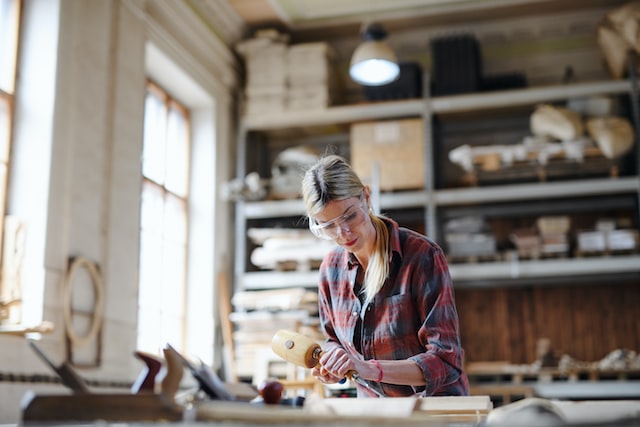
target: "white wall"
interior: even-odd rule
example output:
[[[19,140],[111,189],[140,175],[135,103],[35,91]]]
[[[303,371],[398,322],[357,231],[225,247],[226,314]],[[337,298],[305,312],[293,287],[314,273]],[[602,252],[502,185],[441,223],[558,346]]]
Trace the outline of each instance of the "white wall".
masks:
[[[87,380],[132,382],[143,367],[133,355],[136,343],[138,252],[142,133],[147,48],[150,42],[178,64],[199,90],[199,97],[182,100],[195,111],[194,120],[199,130],[194,152],[198,157],[198,169],[208,172],[196,191],[202,203],[195,202],[201,239],[206,240],[191,262],[198,273],[192,281],[202,288],[200,308],[190,316],[193,353],[207,352],[204,359],[216,363],[219,355],[213,353],[215,326],[215,279],[228,258],[227,245],[229,210],[217,195],[216,180],[228,180],[231,175],[231,129],[232,89],[235,83],[234,58],[209,30],[182,2],[122,0],[24,0],[25,45],[17,91],[15,172],[12,176],[8,213],[20,216],[29,223],[24,283],[34,297],[28,301],[29,307],[41,307],[43,312],[28,321],[50,320],[56,325],[54,332],[43,336],[39,345],[59,364],[66,358],[62,289],[69,257],[83,256],[100,266],[105,293],[100,365],[78,370]],[[0,373],[53,375],[52,371],[39,360],[22,337],[0,336]],[[0,423],[17,423],[20,419],[20,401],[27,390],[67,392],[62,386],[0,381]],[[93,361],[97,349],[75,349],[77,357]],[[193,339],[194,332],[202,334],[202,340]],[[208,348],[197,348],[201,342],[209,343]],[[82,288],[83,277],[73,284]]]

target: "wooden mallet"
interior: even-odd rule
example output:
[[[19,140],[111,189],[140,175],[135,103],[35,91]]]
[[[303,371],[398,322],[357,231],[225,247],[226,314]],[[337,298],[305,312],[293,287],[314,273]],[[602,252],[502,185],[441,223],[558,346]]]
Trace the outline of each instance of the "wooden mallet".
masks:
[[[323,353],[321,346],[316,342],[308,337],[296,332],[285,330],[278,330],[272,339],[272,350],[283,359],[296,365],[310,369],[315,367],[319,364],[319,360]],[[372,387],[354,371],[350,371],[346,376],[381,397],[386,397],[382,392]]]
[[[292,331],[284,330],[278,330],[272,339],[272,350],[283,359],[296,365],[311,369],[318,365],[321,356],[323,352],[319,344],[311,339],[301,334]]]

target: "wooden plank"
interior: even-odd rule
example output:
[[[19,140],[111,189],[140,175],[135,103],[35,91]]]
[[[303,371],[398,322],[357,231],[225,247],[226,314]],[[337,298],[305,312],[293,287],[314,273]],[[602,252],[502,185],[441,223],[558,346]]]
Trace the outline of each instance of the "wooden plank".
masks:
[[[223,270],[218,275],[218,293],[220,312],[220,317],[223,342],[223,355],[225,374],[225,381],[235,384],[238,380],[235,363],[235,346],[233,338],[233,325],[230,318],[232,312],[231,297],[227,272]]]
[[[575,326],[572,318],[575,311],[575,303],[572,289],[568,287],[557,287],[549,290],[545,301],[546,307],[546,311],[552,321],[545,325],[546,331],[550,337],[552,347],[556,352],[561,354],[565,353],[572,354],[570,349],[573,347],[576,339],[580,339],[574,328]]]
[[[531,386],[516,384],[492,384],[475,385],[470,385],[470,391],[471,395],[487,395],[498,398],[503,404],[507,404],[514,400],[518,400],[529,397],[533,397],[534,392]]]
[[[485,419],[489,411],[488,396],[452,397],[453,402],[431,398],[402,397],[389,399],[365,399],[349,398],[307,399],[303,409],[273,405],[242,405],[234,402],[206,401],[197,404],[195,418],[199,421],[207,421],[242,422],[253,425],[286,425],[293,424],[368,426],[376,425],[413,426],[423,426],[429,422],[439,425],[445,421],[470,421],[476,423]],[[426,410],[422,410],[422,404],[426,404]]]
[[[495,315],[494,305],[491,300],[496,291],[492,290],[486,291],[478,290],[465,290],[459,292],[461,303],[459,311],[459,316],[463,325],[461,331],[463,343],[468,360],[494,360],[499,358],[499,354],[495,352],[498,347],[492,325],[498,325]]]
[[[345,417],[356,416],[392,417],[397,418],[407,418],[411,416],[418,406],[418,398],[404,398],[403,397],[390,399],[361,399],[331,398],[323,399],[320,404],[327,413]]]
[[[402,418],[421,416],[436,416],[440,418],[473,419],[480,421],[492,410],[493,405],[488,395],[481,395],[477,396],[454,396],[419,398],[413,397],[386,399],[355,399],[335,398],[323,399],[320,404],[332,414],[345,417],[359,417],[368,416]]]
[[[509,292],[508,299],[508,306],[510,313],[509,322],[515,324],[514,331],[510,343],[514,360],[520,360],[526,363],[531,363],[534,358],[534,353],[533,349],[537,340],[537,335],[533,329],[532,320],[530,313],[530,309],[532,302],[532,294],[530,288],[513,289],[516,292]],[[531,328],[529,335],[526,331]]]
[[[548,299],[549,289],[538,287],[533,290],[534,306],[534,329],[533,333],[537,340],[544,338],[550,339],[552,344],[557,342],[557,333],[547,330],[549,324],[556,324],[560,319],[553,317],[554,311],[547,310],[549,306]]]
[[[574,335],[577,337],[584,338],[585,335],[590,333],[587,323],[587,317],[590,313],[585,312],[584,305],[585,300],[584,295],[584,290],[579,288],[573,287],[572,292],[573,296],[571,300],[575,303],[573,313]],[[585,360],[588,356],[589,358],[587,347],[584,339],[580,339],[575,338],[573,342],[572,350],[573,357]]]
[[[517,304],[517,298],[514,298],[514,294],[520,294],[519,290],[512,290],[502,289],[499,295],[499,304],[498,308],[501,319],[501,325],[509,325],[501,329],[500,333],[502,344],[506,351],[503,358],[507,360],[520,360],[519,354],[523,344],[521,331],[522,321],[518,307],[513,307],[514,300]]]
[[[536,345],[539,339],[546,338],[550,340],[551,348],[554,353],[562,353],[572,338],[572,334],[571,330],[572,326],[570,313],[571,299],[568,289],[561,287],[557,288],[553,287],[541,287],[536,289],[535,293],[536,305],[535,312],[536,324]],[[537,350],[533,349],[530,357],[534,360],[537,356]]]
[[[622,347],[636,350],[640,349],[640,323],[637,318],[640,318],[640,286],[637,284],[629,284],[622,289],[620,293],[622,297],[622,301],[619,307],[616,307],[617,318],[616,331],[617,343]]]
[[[456,296],[466,362],[505,360],[513,364],[532,363],[535,358],[535,343],[540,338],[549,338],[553,349],[557,356],[566,354],[579,361],[596,362],[617,348],[640,349],[640,325],[638,321],[640,302],[640,287],[638,283],[618,283],[614,289],[608,284],[585,286],[576,285],[534,286],[529,290],[525,288],[467,289],[457,289]]]
[[[603,287],[593,288],[592,302],[590,307],[597,316],[594,315],[591,322],[592,330],[589,341],[592,348],[597,359],[601,359],[608,352],[617,347],[618,332],[616,326],[616,319],[619,315],[615,307],[621,307],[622,303],[620,300],[621,293],[612,291]],[[611,307],[614,309],[602,309],[602,307]],[[598,352],[605,353],[598,356]]]
[[[476,396],[442,396],[419,399],[417,409],[422,411],[443,413],[441,412],[473,412],[478,411],[483,412],[487,412],[493,409],[493,405],[488,395],[478,395]]]
[[[487,359],[490,360],[514,360],[514,357],[512,345],[510,338],[513,332],[513,328],[511,324],[507,307],[508,306],[507,295],[508,291],[505,289],[497,289],[494,291],[495,311],[495,317],[493,325],[495,325],[492,331],[496,338],[493,348],[494,355],[493,359]]]

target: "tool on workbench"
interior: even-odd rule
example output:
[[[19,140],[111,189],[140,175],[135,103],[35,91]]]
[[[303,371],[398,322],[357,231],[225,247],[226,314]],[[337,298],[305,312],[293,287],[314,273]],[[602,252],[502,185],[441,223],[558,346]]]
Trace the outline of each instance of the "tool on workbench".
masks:
[[[198,383],[201,390],[212,399],[236,401],[236,397],[227,390],[224,383],[212,369],[207,366],[204,362],[200,360],[199,366],[197,366],[176,350],[168,342],[165,347],[174,354],[191,373]]]
[[[72,366],[66,361],[58,366],[56,366],[42,350],[36,345],[34,341],[29,340],[29,344],[35,352],[47,365],[51,367],[60,378],[63,384],[72,390],[76,394],[89,394],[90,391],[84,380],[80,377]]]
[[[161,382],[161,391],[171,398],[174,398],[180,387],[180,383],[183,377],[184,370],[184,366],[181,355],[171,346],[168,343],[165,348],[162,349],[166,363],[166,373]]]
[[[279,356],[285,360],[299,366],[311,369],[319,364],[319,360],[323,353],[321,346],[318,343],[302,334],[286,330],[279,330],[272,339],[272,350]],[[347,377],[351,379],[373,393],[380,397],[387,397],[382,391],[374,388],[356,372],[353,371],[348,373]]]
[[[131,388],[131,392],[135,394],[147,392],[155,392],[156,386],[156,378],[162,367],[162,360],[153,354],[141,351],[137,351],[133,354],[139,359],[145,363],[145,366],[138,376]]]

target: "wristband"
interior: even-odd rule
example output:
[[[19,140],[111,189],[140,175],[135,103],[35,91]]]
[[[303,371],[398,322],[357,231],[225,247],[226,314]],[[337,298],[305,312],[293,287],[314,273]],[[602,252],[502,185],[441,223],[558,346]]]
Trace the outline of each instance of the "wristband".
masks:
[[[370,359],[370,363],[371,362],[377,367],[379,371],[379,375],[377,381],[375,381],[379,383],[382,381],[384,373],[382,368],[380,364],[377,360],[373,359]]]

